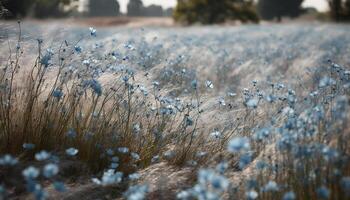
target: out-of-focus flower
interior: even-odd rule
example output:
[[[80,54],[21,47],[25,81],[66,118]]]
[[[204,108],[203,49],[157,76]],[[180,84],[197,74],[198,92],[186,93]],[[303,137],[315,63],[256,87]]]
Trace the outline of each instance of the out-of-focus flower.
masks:
[[[46,178],[50,178],[58,174],[59,170],[58,166],[55,164],[50,163],[50,164],[45,165],[43,170],[43,174]]]
[[[228,144],[228,151],[232,153],[237,153],[242,151],[246,151],[250,150],[250,143],[248,138],[244,137],[238,137],[231,139]]]
[[[66,154],[69,156],[76,156],[78,153],[79,152],[78,149],[73,148],[69,148],[67,149],[66,150]]]
[[[35,154],[35,159],[39,161],[41,161],[49,159],[51,155],[50,153],[44,150],[42,151],[41,151]]]
[[[22,175],[28,180],[33,180],[37,178],[39,176],[40,172],[38,169],[32,166],[31,166],[29,167],[28,167],[22,171]]]
[[[2,157],[0,157],[0,166],[13,166],[17,164],[18,163],[18,159],[8,154],[7,154]]]

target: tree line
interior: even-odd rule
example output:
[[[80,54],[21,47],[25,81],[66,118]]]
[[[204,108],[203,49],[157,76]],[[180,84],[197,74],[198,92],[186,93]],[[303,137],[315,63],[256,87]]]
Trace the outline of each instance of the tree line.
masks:
[[[189,24],[196,23],[208,24],[225,22],[227,20],[238,20],[244,22],[257,22],[261,19],[266,20],[275,20],[279,21],[284,17],[288,17],[293,18],[297,17],[304,12],[301,6],[304,0],[258,0],[257,2],[253,0],[179,0],[174,10],[171,9],[165,10],[160,6],[154,5],[148,6],[144,6],[142,0],[129,0],[127,7],[127,16],[173,16],[176,21]],[[39,18],[52,17],[62,17],[68,15],[77,8],[71,5],[77,5],[79,0],[0,0],[0,16],[7,18],[15,18],[28,16],[28,15]],[[118,0],[89,0],[87,16],[116,16],[120,15],[120,6]],[[323,0],[328,2],[330,10],[329,15],[336,21],[350,21],[350,0]]]
[[[77,12],[77,6],[80,0],[0,0],[0,16],[7,18],[19,18],[23,17],[30,16],[37,18],[56,17],[63,17],[69,15],[73,12]],[[120,9],[120,5],[118,0],[88,0],[87,7],[87,11],[85,14],[88,16],[116,16],[121,15]],[[129,0],[127,14],[129,16],[172,16],[172,9],[167,9],[163,10],[161,6],[156,5],[144,6],[142,0]]]

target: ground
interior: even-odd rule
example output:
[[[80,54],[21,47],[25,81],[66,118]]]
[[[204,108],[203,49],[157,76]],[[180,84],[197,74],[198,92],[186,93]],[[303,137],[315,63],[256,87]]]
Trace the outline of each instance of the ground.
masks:
[[[314,72],[318,69],[327,66],[330,61],[346,66],[350,66],[350,25],[340,24],[322,24],[317,22],[277,24],[227,26],[201,26],[187,27],[173,26],[171,21],[160,21],[156,19],[143,21],[139,19],[127,24],[129,19],[118,21],[112,19],[70,20],[35,21],[31,20],[21,22],[22,42],[24,54],[20,62],[22,68],[30,67],[35,60],[37,53],[37,38],[43,39],[45,48],[50,48],[56,53],[65,43],[79,45],[84,50],[92,49],[81,59],[90,59],[93,64],[95,59],[100,61],[113,54],[116,68],[129,68],[133,71],[138,82],[146,87],[152,87],[155,81],[159,82],[162,95],[190,99],[189,88],[193,80],[197,80],[201,87],[201,107],[204,111],[198,123],[198,130],[209,135],[216,130],[223,132],[228,129],[232,129],[243,117],[241,103],[236,96],[228,94],[241,94],[244,88],[251,88],[252,81],[263,83],[279,81],[289,87],[294,87],[297,93],[303,94],[303,86],[313,84]],[[173,194],[186,187],[193,179],[193,166],[188,166],[181,168],[174,167],[164,161],[140,170],[141,180],[151,184],[152,195],[158,195],[156,185],[162,183],[162,177],[170,180],[165,184],[164,195]],[[13,21],[0,21],[0,65],[4,64],[9,56],[7,43],[14,46],[19,31],[17,23]],[[66,195],[66,199],[76,199],[88,191],[94,190],[100,196],[104,196],[96,190],[90,179],[87,178],[77,185],[72,184],[72,190]],[[234,182],[238,183],[245,177],[255,173],[249,166],[246,170],[232,172],[229,176]],[[103,84],[110,83],[111,77],[107,74],[103,74],[99,79]],[[89,29],[90,25],[97,29],[97,37],[91,37]],[[254,120],[259,120],[266,117],[262,111],[256,113]],[[267,146],[263,153],[273,155],[271,147]],[[81,65],[77,60],[72,60],[72,66]],[[207,163],[215,163],[215,159],[221,155],[217,155]],[[209,80],[213,87],[204,87]],[[90,199],[97,198],[92,191]],[[245,127],[239,127],[243,133]],[[225,103],[220,102],[224,98]]]

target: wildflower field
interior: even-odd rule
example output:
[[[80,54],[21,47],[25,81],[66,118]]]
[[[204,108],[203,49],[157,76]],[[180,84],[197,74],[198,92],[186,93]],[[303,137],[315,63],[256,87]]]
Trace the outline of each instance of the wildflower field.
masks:
[[[101,27],[97,28],[54,21],[48,23],[7,21],[0,24],[0,199],[126,199],[131,200],[152,199],[211,200],[222,199],[275,200],[320,199],[343,200],[350,199],[350,30],[350,26],[338,24],[298,24],[226,26],[181,27]]]

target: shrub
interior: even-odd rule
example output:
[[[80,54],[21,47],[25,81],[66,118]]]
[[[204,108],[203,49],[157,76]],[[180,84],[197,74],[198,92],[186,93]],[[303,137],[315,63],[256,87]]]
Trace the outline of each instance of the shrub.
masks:
[[[258,18],[254,10],[252,1],[243,1],[221,0],[217,1],[211,0],[180,0],[177,5],[174,12],[174,18],[176,21],[191,24],[198,22],[199,23],[206,24],[221,23],[227,20],[239,20],[243,22],[258,22]]]

